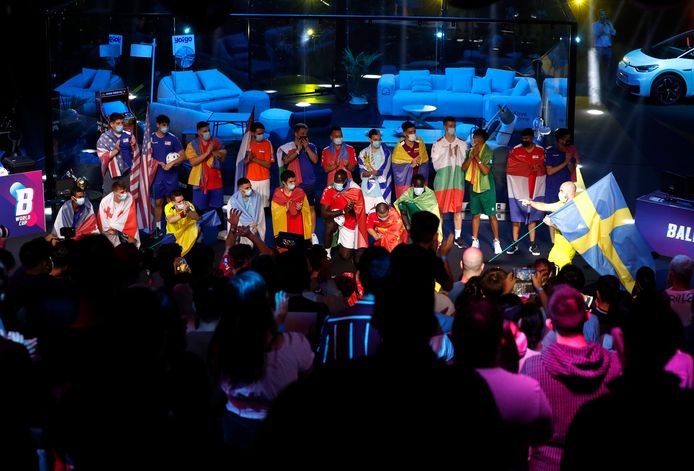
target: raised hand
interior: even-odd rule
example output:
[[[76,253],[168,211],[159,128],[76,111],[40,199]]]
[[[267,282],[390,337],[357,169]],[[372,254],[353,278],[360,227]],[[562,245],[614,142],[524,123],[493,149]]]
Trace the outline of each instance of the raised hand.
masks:
[[[235,209],[231,209],[228,216],[227,220],[229,223],[231,227],[237,227],[240,217],[241,213],[239,210]]]

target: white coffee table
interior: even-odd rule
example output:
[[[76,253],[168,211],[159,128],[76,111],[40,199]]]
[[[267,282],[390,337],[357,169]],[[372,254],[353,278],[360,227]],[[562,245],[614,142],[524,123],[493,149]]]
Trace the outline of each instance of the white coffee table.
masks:
[[[415,126],[424,128],[431,129],[434,127],[425,122],[426,117],[438,109],[433,105],[405,105],[402,109],[409,117],[413,119]]]

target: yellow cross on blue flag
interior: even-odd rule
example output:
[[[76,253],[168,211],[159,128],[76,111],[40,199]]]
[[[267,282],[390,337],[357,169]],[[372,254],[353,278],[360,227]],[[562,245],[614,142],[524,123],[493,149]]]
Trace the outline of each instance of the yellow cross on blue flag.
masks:
[[[555,212],[549,215],[551,221],[579,254],[601,275],[616,275],[629,293],[633,289],[636,272],[640,267],[645,266],[655,269],[649,246],[639,233],[619,187],[611,172],[586,190],[576,195],[574,199]]]

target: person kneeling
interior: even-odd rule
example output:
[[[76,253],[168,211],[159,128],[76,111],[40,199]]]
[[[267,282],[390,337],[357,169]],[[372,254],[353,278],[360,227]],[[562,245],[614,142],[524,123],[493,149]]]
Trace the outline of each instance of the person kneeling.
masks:
[[[132,196],[128,191],[125,183],[121,180],[116,180],[112,185],[112,192],[102,198],[99,209],[98,225],[100,230],[109,240],[115,247],[123,243],[129,243],[140,247],[140,238],[139,234],[135,201]]]
[[[169,202],[165,208],[165,213],[167,224],[167,234],[172,234],[175,238],[177,244],[181,246],[182,250],[182,256],[186,255],[195,244],[199,236],[199,230],[198,221],[200,217],[192,203],[186,201],[180,191],[173,191],[169,198]]]
[[[348,260],[351,256],[353,250],[366,247],[368,243],[368,237],[366,231],[366,218],[364,210],[364,200],[361,188],[352,181],[348,181],[348,175],[345,170],[341,169],[335,173],[334,182],[325,189],[320,202],[321,206],[321,214],[324,220],[325,230],[324,241],[327,253],[329,258],[335,232],[338,232],[339,253],[343,259]]]

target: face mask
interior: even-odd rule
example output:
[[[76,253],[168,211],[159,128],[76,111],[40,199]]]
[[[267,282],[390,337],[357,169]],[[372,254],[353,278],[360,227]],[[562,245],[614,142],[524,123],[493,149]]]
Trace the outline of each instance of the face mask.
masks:
[[[456,128],[454,127],[445,128],[448,135],[455,135],[456,131]]]
[[[211,135],[209,131],[208,132],[204,132],[202,135],[202,139],[205,141],[209,141],[211,137]]]
[[[169,128],[167,127],[162,127],[159,129],[160,133],[165,134],[167,134],[169,130]]]
[[[79,198],[78,197],[75,201],[78,206],[83,206],[85,202],[85,198],[83,197]]]
[[[418,139],[416,139],[416,134],[408,134],[407,137],[410,142],[414,142]]]
[[[568,201],[568,198],[564,193],[560,192],[559,191],[558,196],[559,200],[564,203]]]
[[[372,144],[374,148],[380,148],[381,144],[381,141],[372,141]]]
[[[378,219],[381,221],[386,221],[388,219],[389,215],[382,216],[377,214]]]
[[[530,147],[534,144],[533,143],[532,141],[524,141],[526,140],[522,141],[522,145],[525,147]]]
[[[120,133],[122,132],[124,127],[122,126],[124,125],[118,125],[115,127],[115,131],[116,133]]]
[[[119,196],[120,201],[125,201],[127,198],[127,193],[124,193],[120,195]]]
[[[186,209],[186,205],[187,206],[185,202],[181,202],[183,203],[177,203],[176,206],[177,209],[182,210]]]
[[[424,187],[415,187],[413,190],[414,194],[417,196],[421,196],[424,192]]]
[[[291,183],[287,185],[287,188],[290,190],[294,190],[296,186],[296,184],[295,183]]]
[[[258,142],[262,142],[264,139],[264,135],[262,134],[258,135],[255,135],[255,141]]]
[[[337,146],[342,145],[343,141],[343,138],[335,138],[331,141],[333,141],[333,144]]]
[[[344,184],[342,183],[334,183],[334,188],[339,192],[343,191],[344,187]]]
[[[251,189],[245,189],[247,190],[243,190],[243,194],[248,197],[252,194],[253,190]]]

